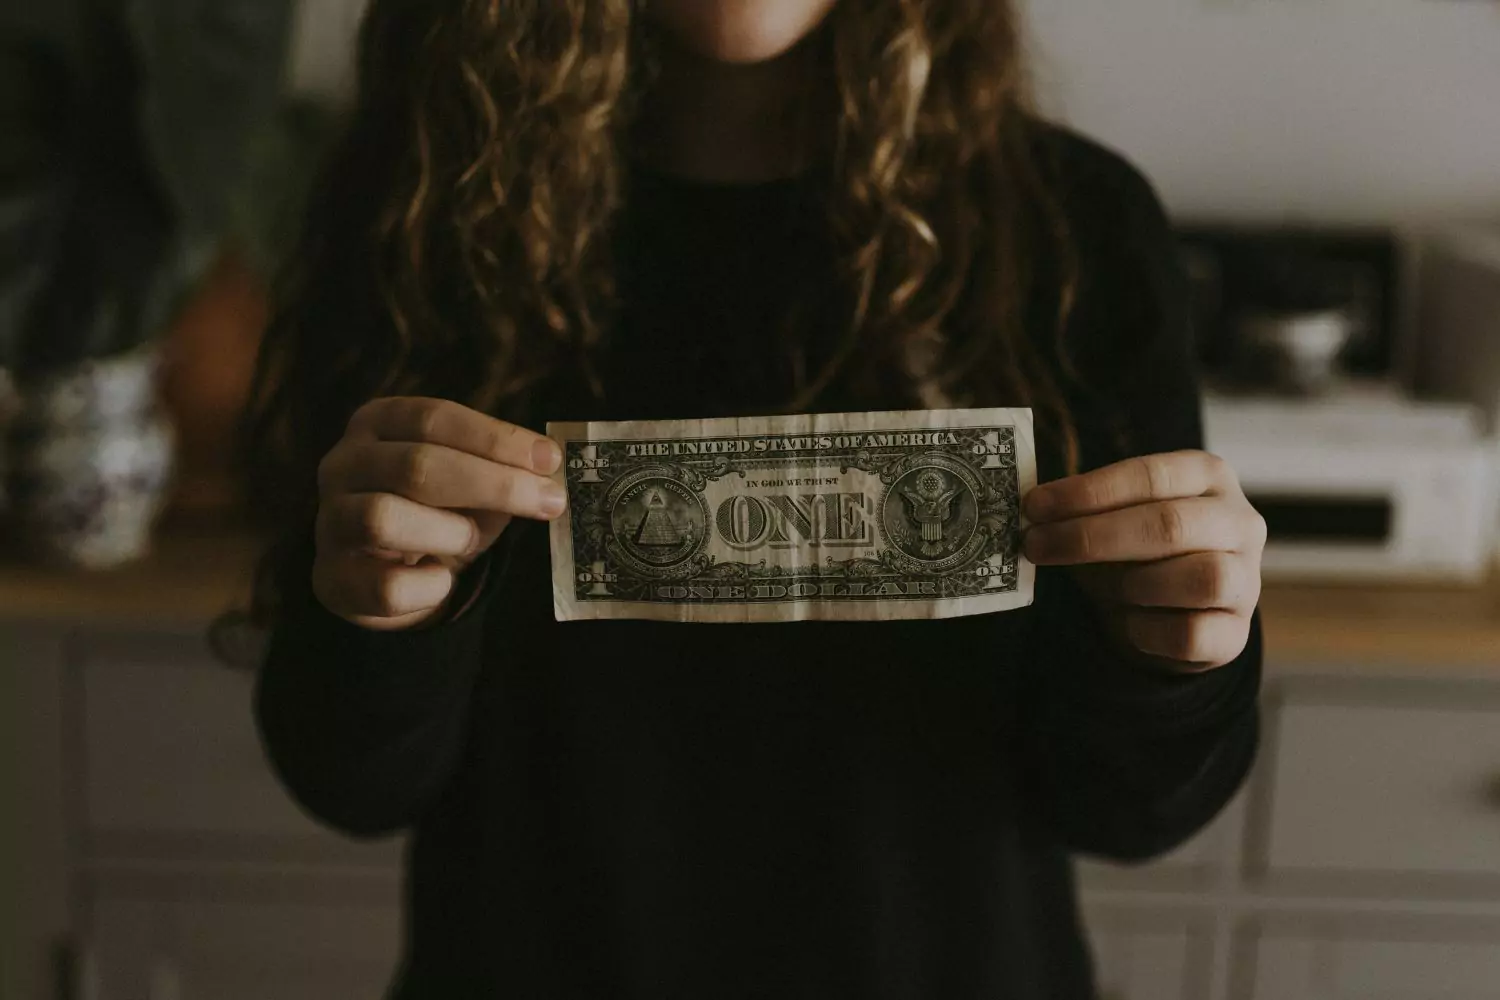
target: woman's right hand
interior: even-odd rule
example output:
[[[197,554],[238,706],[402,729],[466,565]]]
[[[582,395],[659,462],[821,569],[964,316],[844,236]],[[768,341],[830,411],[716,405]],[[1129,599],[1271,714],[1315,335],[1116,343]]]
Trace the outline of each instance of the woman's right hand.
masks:
[[[450,401],[415,396],[375,399],[353,414],[343,438],[321,462],[318,472],[319,499],[313,584],[315,595],[330,611],[361,627],[388,632],[425,624],[444,609],[459,573],[494,544],[513,516],[550,521],[564,512],[566,492],[549,478],[563,461],[559,445],[547,438]]]

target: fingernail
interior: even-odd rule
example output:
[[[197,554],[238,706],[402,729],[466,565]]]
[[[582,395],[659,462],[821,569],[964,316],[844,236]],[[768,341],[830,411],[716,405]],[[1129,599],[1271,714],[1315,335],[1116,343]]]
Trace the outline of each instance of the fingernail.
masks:
[[[540,505],[542,514],[549,518],[554,518],[560,515],[566,507],[567,501],[566,491],[557,483],[548,480],[541,488]]]
[[[550,475],[560,466],[562,459],[561,449],[553,440],[544,438],[536,442],[533,447],[533,470],[542,475]]]

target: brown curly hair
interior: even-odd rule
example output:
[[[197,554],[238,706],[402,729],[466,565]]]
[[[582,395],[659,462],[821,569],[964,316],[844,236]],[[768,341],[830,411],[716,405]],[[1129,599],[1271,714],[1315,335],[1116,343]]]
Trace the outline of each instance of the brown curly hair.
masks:
[[[261,355],[246,426],[252,505],[279,533],[259,568],[252,618],[267,623],[289,574],[306,573],[306,535],[316,508],[315,468],[360,403],[393,392],[445,396],[498,415],[517,415],[534,389],[565,372],[602,393],[592,362],[608,326],[615,292],[608,234],[621,205],[637,111],[652,82],[652,27],[635,0],[372,0],[358,41],[358,97],[345,133],[330,157]],[[844,0],[807,44],[827,83],[818,169],[848,322],[830,364],[807,374],[787,412],[809,407],[838,379],[866,389],[895,382],[914,406],[1031,405],[1072,468],[1077,448],[1061,386],[1069,370],[1059,345],[1075,282],[1068,232],[1037,140],[1017,14],[1005,0]],[[1039,294],[1049,305],[1045,337],[1027,336],[1040,317],[1024,312]]]

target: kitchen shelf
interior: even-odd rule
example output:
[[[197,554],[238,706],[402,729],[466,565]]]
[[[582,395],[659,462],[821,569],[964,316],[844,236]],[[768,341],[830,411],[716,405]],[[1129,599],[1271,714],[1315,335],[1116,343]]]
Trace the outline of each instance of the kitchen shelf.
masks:
[[[253,533],[244,529],[224,530],[205,527],[160,532],[148,557],[118,569],[96,572],[30,565],[10,556],[0,556],[0,620],[49,625],[76,625],[84,627],[126,627],[145,630],[195,628],[205,626],[221,613],[247,604],[251,589],[251,572],[261,544]]]
[[[1268,585],[1262,600],[1270,670],[1375,673],[1444,673],[1500,676],[1500,578],[1477,588],[1314,585]],[[202,627],[222,612],[245,605],[250,592],[250,573],[260,543],[249,530],[164,530],[149,557],[136,564],[108,572],[90,573],[38,567],[0,557],[0,620],[35,624],[174,629]]]

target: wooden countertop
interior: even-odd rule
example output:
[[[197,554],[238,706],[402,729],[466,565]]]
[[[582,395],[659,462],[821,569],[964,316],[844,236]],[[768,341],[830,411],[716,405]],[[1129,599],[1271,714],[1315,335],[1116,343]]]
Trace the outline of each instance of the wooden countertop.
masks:
[[[1485,585],[1472,587],[1356,586],[1274,584],[1267,586],[1260,603],[1271,671],[1361,673],[1411,675],[1434,673],[1500,678],[1500,577],[1493,577]]]
[[[1404,674],[1437,672],[1500,678],[1500,578],[1478,588],[1437,588],[1276,585],[1268,586],[1262,602],[1271,671]],[[118,570],[93,574],[35,567],[0,558],[0,620],[52,625],[192,629],[206,624],[219,613],[244,604],[249,594],[250,570],[259,545],[250,532],[205,529],[163,531],[148,559]]]
[[[260,544],[250,531],[203,528],[163,531],[155,541],[151,555],[136,563],[110,571],[86,572],[25,564],[11,556],[0,556],[0,619],[37,624],[178,629],[204,626],[221,613],[247,604],[250,593],[251,572]]]

